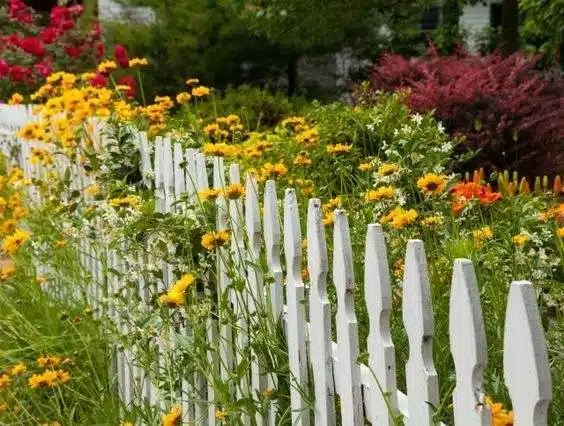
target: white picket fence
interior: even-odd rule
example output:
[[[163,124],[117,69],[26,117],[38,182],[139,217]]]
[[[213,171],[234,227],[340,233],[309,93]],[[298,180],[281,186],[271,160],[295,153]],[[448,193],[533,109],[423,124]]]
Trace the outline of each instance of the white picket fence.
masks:
[[[231,246],[219,249],[239,260],[239,273],[246,280],[249,294],[246,302],[250,311],[263,310],[283,319],[287,341],[289,366],[292,377],[291,397],[292,423],[296,425],[336,425],[363,425],[366,419],[373,425],[392,426],[394,414],[399,413],[407,426],[432,426],[433,407],[439,404],[439,382],[433,360],[434,323],[424,243],[417,239],[407,243],[403,288],[402,316],[409,343],[409,359],[406,365],[406,393],[396,388],[395,350],[390,331],[392,296],[384,233],[380,224],[369,224],[366,233],[364,280],[365,301],[369,315],[368,366],[359,362],[358,326],[355,314],[353,257],[346,211],[336,209],[333,233],[332,282],[328,284],[329,262],[321,202],[317,199],[310,199],[307,214],[307,259],[302,258],[302,232],[295,190],[286,188],[281,219],[275,181],[265,182],[261,204],[258,182],[251,174],[245,178],[246,195],[244,200],[217,199],[217,229],[231,229]],[[504,332],[504,377],[512,402],[516,426],[542,426],[547,424],[547,413],[551,395],[551,380],[545,340],[532,284],[527,281],[517,281],[510,284]],[[484,403],[483,372],[487,364],[487,345],[477,283],[472,264],[468,259],[457,259],[454,264],[450,301],[450,344],[456,370],[456,387],[453,394],[454,419],[457,426],[484,426],[492,424],[490,411]],[[172,204],[185,193],[196,203],[197,192],[211,186],[218,188],[241,181],[238,164],[231,164],[226,174],[222,158],[207,158],[194,149],[185,150],[168,138],[157,137],[153,144],[140,132],[139,143],[143,176],[155,176],[144,183],[154,188],[158,209],[167,214],[178,208]],[[116,367],[119,395],[125,405],[144,402],[163,408],[165,404],[147,373],[136,365],[133,350],[116,351]],[[179,392],[183,405],[184,420],[190,424],[216,424],[214,390],[204,376],[185,377]],[[246,334],[236,333],[231,325],[209,319],[207,326],[209,343],[218,350],[208,352],[208,361],[226,378],[239,361],[231,346],[235,341],[240,347],[245,345]],[[277,389],[276,377],[263,372],[255,359],[249,369],[249,383],[239,391],[258,395],[268,388]],[[90,243],[86,242],[83,248],[85,266],[99,283],[103,268]],[[218,256],[217,293],[232,292],[223,256]],[[332,320],[327,287],[332,284],[337,293],[336,342],[332,340]],[[276,407],[272,406],[269,415],[252,419],[257,425],[275,425],[277,417]],[[108,265],[118,270],[123,266],[116,251],[108,251]],[[164,263],[162,290],[175,280],[171,269]],[[108,275],[109,295],[120,286],[116,278]],[[257,264],[262,255],[267,259],[268,271],[261,271]],[[93,303],[101,296],[99,287],[88,293]],[[229,294],[234,310],[240,309],[241,299]],[[305,261],[309,275],[308,283],[302,280],[301,269]],[[137,287],[142,299],[147,297],[143,281]],[[264,285],[264,273],[272,278],[273,284]],[[74,172],[76,179],[85,178],[84,174]],[[245,323],[237,323],[237,329],[245,329]],[[212,173],[208,173],[207,164],[213,164]],[[163,343],[160,356],[168,351]],[[245,424],[251,424],[251,419],[242,418]],[[309,383],[308,368],[314,383]]]

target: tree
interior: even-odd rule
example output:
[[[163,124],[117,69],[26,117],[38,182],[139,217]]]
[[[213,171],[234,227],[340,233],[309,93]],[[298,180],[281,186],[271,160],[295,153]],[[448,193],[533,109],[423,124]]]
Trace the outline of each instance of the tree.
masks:
[[[519,0],[519,7],[523,20],[521,30],[522,36],[524,40],[526,49],[541,53],[553,61],[564,65],[564,59],[562,53],[564,46],[564,0]]]

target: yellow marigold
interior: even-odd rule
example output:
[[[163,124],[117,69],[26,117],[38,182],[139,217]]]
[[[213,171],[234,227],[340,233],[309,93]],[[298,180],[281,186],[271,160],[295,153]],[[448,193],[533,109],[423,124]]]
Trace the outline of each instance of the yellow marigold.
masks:
[[[328,203],[324,204],[323,203],[322,209],[325,214],[329,212],[331,212],[342,204],[342,200],[340,196],[337,196],[337,197],[330,199]]]
[[[18,93],[14,93],[10,98],[8,102],[9,105],[18,105],[22,103],[24,99],[22,95]]]
[[[243,185],[236,183],[227,186],[224,191],[226,197],[233,200],[238,199],[245,195],[246,190],[245,189]]]
[[[17,228],[17,221],[13,219],[8,219],[0,224],[0,233],[1,235],[5,235],[14,233]]]
[[[177,103],[182,104],[188,103],[190,101],[191,97],[192,96],[188,93],[186,92],[181,92],[176,95],[176,99]]]
[[[443,219],[441,216],[435,215],[433,216],[429,216],[421,220],[422,225],[425,227],[431,227],[437,225],[439,225],[443,223]]]
[[[7,387],[11,380],[10,376],[7,374],[2,374],[4,375],[0,375],[0,391],[1,391]]]
[[[172,108],[175,105],[169,96],[156,96],[155,98],[155,102],[160,105],[164,110]]]
[[[332,145],[328,145],[326,148],[326,151],[331,154],[340,155],[348,153],[352,149],[352,145],[340,144],[336,144]]]
[[[323,219],[323,224],[326,226],[332,226],[334,223],[335,218],[334,217],[334,212],[332,211],[327,211],[329,212],[325,212]]]
[[[312,128],[310,129],[306,129],[301,132],[296,134],[294,138],[295,142],[299,144],[304,144],[308,146],[316,145],[318,141],[319,134],[317,128]]]
[[[221,129],[218,123],[212,123],[210,124],[205,126],[202,130],[204,134],[210,137],[227,137],[229,133]]]
[[[216,410],[215,415],[216,419],[223,422],[224,421],[226,421],[228,417],[228,413],[225,408],[220,409]]]
[[[392,199],[394,197],[396,189],[392,186],[382,186],[376,189],[368,191],[365,195],[365,200],[370,201],[375,201]]]
[[[29,212],[27,208],[19,206],[14,209],[12,214],[12,218],[17,221],[20,221],[24,219],[29,216]]]
[[[279,163],[273,164],[268,162],[263,165],[261,172],[262,172],[262,176],[266,178],[272,178],[276,177],[283,176],[287,173],[287,169],[284,163]]]
[[[224,143],[206,143],[203,147],[203,151],[206,155],[220,157],[236,157],[239,153],[239,149],[236,145],[232,145]]]
[[[564,227],[561,227],[557,229],[557,233],[558,237],[563,238],[564,238]]]
[[[133,68],[134,67],[146,66],[149,65],[149,61],[145,58],[140,58],[136,57],[129,60],[129,67]]]
[[[201,97],[206,96],[210,94],[210,88],[209,88],[205,86],[200,86],[193,88],[191,94],[196,97]]]
[[[220,194],[220,191],[216,189],[211,188],[209,189],[203,190],[198,193],[199,198],[206,201],[212,201],[218,198]]]
[[[266,398],[271,398],[274,394],[274,389],[269,387],[267,387],[263,392],[263,396]]]
[[[86,72],[81,74],[80,79],[83,81],[89,81],[93,79],[96,75],[95,73],[91,72]]]
[[[309,154],[305,151],[301,151],[295,158],[293,163],[296,165],[310,165],[312,164],[312,160],[309,156]]]
[[[485,400],[486,405],[490,408],[492,416],[492,426],[512,426],[514,423],[514,419],[513,412],[509,411],[503,409],[503,404],[494,402],[491,397],[486,397]]]
[[[99,64],[97,70],[101,73],[110,73],[117,68],[117,64],[113,61],[109,60],[106,60]]]
[[[84,190],[85,194],[92,196],[96,195],[100,193],[100,189],[99,185],[95,184],[91,184]]]
[[[381,218],[380,223],[385,224],[390,223],[393,228],[398,229],[402,228],[416,220],[418,213],[413,209],[406,210],[401,207],[396,207],[386,215]]]
[[[67,247],[67,241],[63,240],[58,240],[54,242],[53,245],[54,248],[63,248]]]
[[[475,245],[479,248],[483,246],[484,241],[492,238],[493,236],[493,232],[490,226],[484,226],[484,227],[477,229],[473,230],[472,232],[474,240]]]
[[[19,376],[26,372],[26,365],[23,363],[19,363],[14,365],[9,369],[9,374],[12,376]]]
[[[373,165],[370,163],[362,163],[358,165],[358,170],[363,171],[372,171],[373,169]]]
[[[17,229],[14,233],[4,238],[2,247],[3,251],[11,255],[18,251],[23,245],[30,238],[30,234],[26,231],[19,229]]]
[[[109,204],[114,207],[122,208],[127,207],[135,207],[140,203],[140,199],[138,196],[130,195],[122,198],[114,198],[109,200]]]
[[[182,410],[180,405],[174,405],[170,410],[170,411],[162,416],[162,426],[177,426],[181,424],[182,418]]]
[[[220,247],[224,245],[229,241],[231,237],[229,232],[225,230],[216,231],[208,232],[202,236],[201,243],[204,248],[208,250],[213,250]]]
[[[521,234],[515,235],[512,239],[513,243],[518,246],[521,247],[522,247],[530,240],[530,236],[527,234],[523,232],[519,233]]]
[[[39,366],[44,367],[50,366],[51,367],[56,367],[61,364],[63,360],[61,357],[57,356],[41,356],[36,361]]]
[[[440,193],[444,191],[446,184],[446,180],[444,176],[440,176],[433,173],[429,173],[422,177],[417,180],[417,187],[424,193],[430,195]]]
[[[187,79],[185,83],[188,85],[195,85],[199,83],[199,79],[195,78],[189,78],[191,79]]]
[[[398,165],[394,163],[387,163],[385,164],[384,164],[379,167],[377,172],[379,176],[389,176],[399,171],[400,169],[399,165]]]
[[[42,285],[46,283],[47,283],[48,278],[45,276],[36,276],[35,280],[37,284]]]

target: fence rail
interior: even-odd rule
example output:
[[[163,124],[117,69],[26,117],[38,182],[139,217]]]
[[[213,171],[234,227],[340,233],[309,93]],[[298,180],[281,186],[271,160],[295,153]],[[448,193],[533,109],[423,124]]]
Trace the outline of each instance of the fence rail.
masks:
[[[379,224],[369,224],[366,233],[363,277],[369,324],[367,365],[359,363],[358,326],[355,311],[353,258],[347,213],[338,209],[334,212],[333,251],[331,275],[321,202],[317,198],[309,201],[306,224],[307,256],[302,258],[302,230],[295,190],[286,188],[281,218],[275,181],[266,181],[263,192],[252,174],[245,177],[246,196],[244,200],[229,200],[221,196],[216,200],[217,230],[229,229],[232,236],[230,245],[219,249],[217,256],[217,280],[208,282],[218,285],[207,297],[227,297],[235,314],[243,310],[268,312],[274,321],[281,317],[287,344],[292,386],[290,391],[293,425],[320,425],[364,425],[365,419],[373,425],[391,426],[399,412],[408,426],[433,425],[433,406],[439,405],[439,382],[433,360],[434,321],[424,242],[411,239],[407,245],[402,294],[402,317],[409,344],[409,358],[405,366],[406,378],[405,394],[397,388],[394,344],[391,337],[392,292],[384,231]],[[509,288],[504,334],[504,379],[512,401],[516,426],[546,425],[548,405],[551,399],[551,380],[545,340],[532,284],[527,281],[514,281]],[[491,413],[484,401],[483,372],[487,365],[487,344],[477,282],[472,263],[465,258],[454,261],[450,298],[449,330],[451,351],[456,371],[456,386],[453,393],[454,420],[457,426],[491,425]],[[209,158],[193,149],[186,149],[167,138],[157,137],[152,147],[144,133],[139,133],[138,141],[144,184],[154,190],[158,210],[168,214],[179,208],[174,202],[184,196],[197,204],[198,192],[211,187],[220,188],[240,181],[239,165],[231,163],[226,171],[221,157]],[[212,318],[207,320],[208,362],[224,377],[228,377],[241,362],[234,348],[247,345],[245,316],[239,314],[235,324]],[[160,407],[164,404],[152,376],[137,366],[135,351],[127,348],[116,351],[116,370],[120,398],[126,405],[143,401]],[[185,422],[215,425],[214,387],[202,375],[183,378],[180,388]],[[103,278],[102,258],[107,257],[110,266],[118,270],[124,265],[116,251],[100,254],[85,240],[83,263],[97,283],[108,279],[108,295],[120,285],[112,275]],[[236,396],[263,394],[264,390],[277,388],[277,375],[265,372],[254,358]],[[246,280],[247,288],[242,297],[234,293],[225,261],[228,256],[236,260],[238,275]],[[278,414],[273,403],[268,415],[242,419],[245,424],[274,425]],[[332,341],[332,321],[328,290],[333,285],[337,295],[335,326],[337,341]],[[170,266],[163,262],[163,279],[158,289],[163,290],[175,279]],[[26,143],[20,141],[22,149],[21,164],[27,174],[40,172],[28,166]],[[73,176],[82,186],[94,182],[74,165]],[[101,288],[90,288],[87,296],[93,304],[102,297]],[[139,279],[137,290],[142,300],[147,300],[146,283]],[[307,288],[301,274],[303,262],[307,265],[309,276]],[[61,161],[56,165],[62,174],[72,164]],[[159,349],[161,359],[167,356],[167,343],[163,342]],[[114,311],[109,316],[127,333]],[[258,265],[263,255],[268,269],[263,271]],[[6,111],[0,110],[0,125],[6,122]],[[265,273],[270,279],[265,285]]]

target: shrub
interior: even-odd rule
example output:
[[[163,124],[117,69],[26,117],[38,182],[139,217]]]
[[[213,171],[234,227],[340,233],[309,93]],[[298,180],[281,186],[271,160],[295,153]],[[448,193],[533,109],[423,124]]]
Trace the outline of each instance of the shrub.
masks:
[[[477,155],[465,164],[466,168],[486,167],[491,170],[515,169],[527,174],[561,174],[564,170],[564,85],[561,77],[550,82],[534,70],[535,62],[517,54],[504,58],[497,54],[482,58],[461,52],[453,56],[441,57],[434,55],[427,59],[408,60],[397,55],[385,55],[379,65],[374,66],[371,79],[372,88],[378,90],[409,90],[408,103],[412,109],[419,112],[432,111],[451,134],[464,136],[467,142],[459,146],[463,149],[479,151]]]
[[[84,8],[80,5],[64,6],[56,6],[51,10],[48,25],[40,24],[40,17],[22,0],[9,0],[7,8],[0,6],[0,99],[7,98],[13,91],[31,92],[39,85],[55,70],[65,70],[69,72],[83,71],[97,63],[104,54],[105,47],[100,36],[100,26],[95,21],[91,28],[80,23]]]

